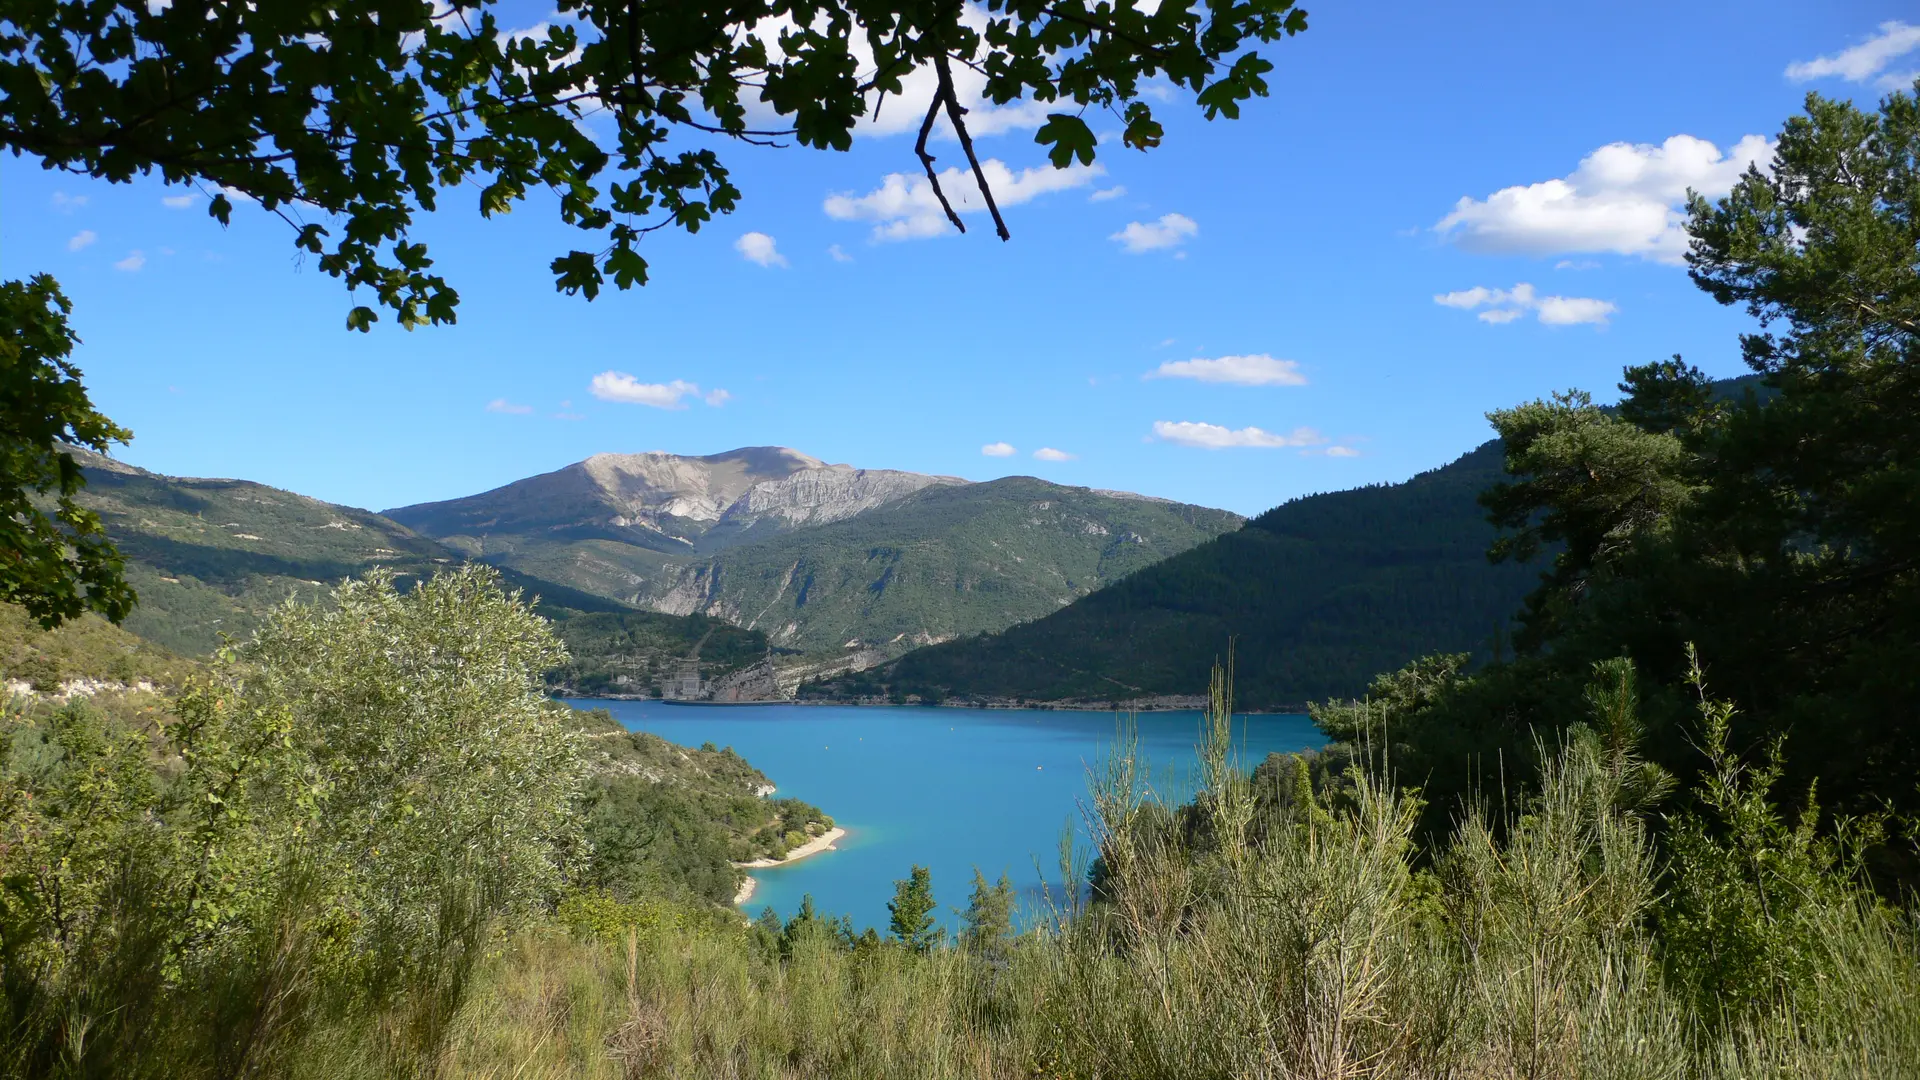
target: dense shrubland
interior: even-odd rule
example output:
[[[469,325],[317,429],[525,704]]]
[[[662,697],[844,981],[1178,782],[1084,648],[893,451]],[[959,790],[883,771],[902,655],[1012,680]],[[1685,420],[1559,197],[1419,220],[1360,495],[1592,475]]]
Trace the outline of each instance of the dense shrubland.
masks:
[[[8,610],[7,670],[41,691],[55,690],[56,676],[161,681],[159,690],[108,690],[68,699],[46,693],[13,697],[0,724],[0,1059],[12,1075],[275,1075],[311,1062],[352,1063],[374,1075],[430,1070],[482,958],[518,933],[584,912],[664,904],[697,921],[713,919],[740,882],[732,861],[779,855],[832,821],[801,801],[758,797],[768,778],[728,749],[679,747],[545,700],[542,676],[566,657],[551,628],[484,568],[467,566],[402,592],[385,573],[342,586],[316,606],[288,602],[254,636],[203,665],[180,661],[111,627],[85,620],[43,632]]]
[[[552,636],[480,572],[463,570],[402,596],[381,580],[342,588],[332,611],[289,607],[146,726],[75,703],[8,716],[0,951],[8,1070],[46,1076],[1500,1076],[1903,1076],[1920,1060],[1920,925],[1865,885],[1859,855],[1875,832],[1782,818],[1768,798],[1778,770],[1746,768],[1726,747],[1734,711],[1695,685],[1702,774],[1687,812],[1660,818],[1674,779],[1639,754],[1638,694],[1628,661],[1598,665],[1581,700],[1588,721],[1538,749],[1538,792],[1503,806],[1496,790],[1458,814],[1444,843],[1416,844],[1422,801],[1366,737],[1317,759],[1274,757],[1250,774],[1232,758],[1226,681],[1219,680],[1202,738],[1199,796],[1182,807],[1157,803],[1126,737],[1089,794],[1090,852],[1067,851],[1060,882],[1015,934],[1011,886],[977,880],[952,943],[930,921],[931,885],[918,869],[899,884],[888,938],[813,910],[747,923],[691,891],[634,880],[608,890],[587,807],[589,733],[537,695]],[[726,751],[701,750],[727,776]]]
[[[644,896],[683,902],[722,904],[731,900],[742,880],[733,863],[782,857],[792,848],[833,827],[832,818],[799,799],[762,797],[757,793],[772,786],[768,778],[730,748],[681,747],[651,734],[626,730],[603,709],[573,713],[573,720],[583,732],[589,779],[582,809],[593,854],[580,882],[622,898]]]
[[[1202,795],[1182,808],[1156,804],[1139,782],[1149,769],[1122,746],[1089,798],[1098,884],[1091,896],[1058,890],[1023,935],[1007,934],[980,879],[954,947],[915,948],[900,925],[888,941],[813,913],[742,927],[635,907],[524,937],[495,958],[446,1045],[445,1067],[459,1074],[752,1076],[1215,1077],[1895,1077],[1920,1075],[1920,926],[1862,885],[1855,856],[1866,837],[1783,820],[1766,798],[1775,773],[1745,769],[1724,746],[1732,710],[1707,695],[1695,701],[1705,779],[1695,793],[1701,810],[1658,823],[1649,811],[1673,780],[1638,754],[1632,668],[1616,663],[1593,673],[1588,723],[1544,747],[1539,793],[1506,808],[1494,800],[1460,814],[1447,841],[1424,852],[1413,842],[1421,799],[1362,749],[1316,782],[1305,759],[1274,758],[1250,778],[1232,759],[1222,693],[1204,736]]]

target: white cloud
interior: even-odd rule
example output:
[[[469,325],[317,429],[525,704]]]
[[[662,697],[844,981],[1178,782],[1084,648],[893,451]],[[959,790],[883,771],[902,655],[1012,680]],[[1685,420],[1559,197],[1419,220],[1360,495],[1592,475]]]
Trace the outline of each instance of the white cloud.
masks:
[[[1118,198],[1126,194],[1127,190],[1123,185],[1117,185],[1113,187],[1093,191],[1088,197],[1089,202],[1103,202]]]
[[[94,243],[97,239],[97,234],[91,230],[82,230],[69,239],[67,245],[68,251],[78,251]]]
[[[854,261],[853,257],[845,252],[839,244],[833,244],[828,248],[828,253],[834,261],[844,263]]]
[[[1678,264],[1686,251],[1685,214],[1677,208],[1690,188],[1710,199],[1725,195],[1750,164],[1769,170],[1773,145],[1760,135],[1748,135],[1724,154],[1713,142],[1678,134],[1658,146],[1614,142],[1593,152],[1566,178],[1504,188],[1481,200],[1465,197],[1433,229],[1465,250],[1488,253],[1541,255],[1604,252],[1636,256]]]
[[[1050,447],[1043,447],[1033,452],[1033,457],[1038,460],[1052,462],[1062,462],[1076,460],[1076,455]]]
[[[1162,440],[1180,445],[1209,449],[1242,448],[1275,448],[1311,446],[1325,442],[1324,436],[1312,428],[1302,427],[1285,434],[1269,432],[1257,427],[1234,429],[1215,424],[1185,421],[1181,422],[1156,421],[1152,428],[1154,436]]]
[[[1324,454],[1329,457],[1349,458],[1361,456],[1359,450],[1347,446],[1332,446],[1325,449]]]
[[[146,259],[143,253],[138,250],[130,251],[128,256],[118,261],[113,264],[116,269],[129,272],[137,272],[145,265]]]
[[[1508,290],[1492,289],[1482,286],[1433,296],[1435,304],[1462,310],[1479,310],[1476,317],[1481,321],[1496,325],[1503,325],[1515,321],[1531,310],[1540,323],[1548,325],[1607,324],[1608,317],[1618,311],[1616,305],[1607,301],[1591,298],[1556,296],[1539,296],[1532,284],[1520,283]]]
[[[1550,296],[1541,299],[1537,308],[1537,316],[1540,322],[1547,325],[1576,325],[1583,324],[1606,325],[1608,317],[1618,310],[1611,302],[1590,298]]]
[[[777,251],[775,238],[762,232],[753,231],[744,234],[735,242],[734,247],[745,259],[763,267],[786,267],[788,263],[787,259]]]
[[[986,456],[995,457],[1008,457],[1016,454],[1016,448],[1007,442],[995,442],[981,446],[981,453]]]
[[[730,392],[724,389],[715,389],[703,395],[703,400],[709,407],[721,407],[733,398]]]
[[[162,197],[161,201],[164,206],[171,209],[185,209],[194,205],[198,201],[199,195],[190,192],[181,194]]]
[[[503,398],[497,398],[487,404],[485,408],[487,412],[514,415],[524,415],[532,413],[533,409],[530,405],[514,404]]]
[[[1563,259],[1555,263],[1554,269],[1580,271],[1598,269],[1601,264],[1593,260],[1577,260]]]
[[[1131,222],[1122,230],[1108,238],[1122,243],[1128,253],[1137,254],[1178,246],[1198,233],[1197,223],[1182,214],[1168,213],[1153,223]]]
[[[1791,64],[1786,69],[1785,76],[1798,82],[1837,77],[1849,82],[1862,82],[1882,73],[1892,61],[1920,48],[1920,27],[1894,20],[1880,24],[1877,33],[1863,42],[1838,53]],[[1886,73],[1876,83],[1881,89],[1896,90],[1909,88],[1919,72]]]
[[[84,195],[70,195],[62,191],[54,191],[50,198],[55,208],[64,212],[68,212],[86,205],[88,201],[88,197]]]
[[[664,409],[686,409],[683,399],[689,397],[701,397],[711,406],[721,405],[732,396],[726,390],[716,389],[704,395],[697,384],[678,379],[662,384],[641,383],[633,375],[610,370],[593,376],[590,382],[590,391],[594,397],[606,401],[644,405]]]
[[[1062,110],[1062,103],[1025,99],[997,105],[985,96],[987,75],[963,63],[950,68],[956,98],[965,107],[967,129],[975,139],[1013,131],[1038,128],[1050,113]],[[939,84],[935,71],[929,66],[908,71],[901,79],[901,91],[877,101],[869,95],[867,113],[855,123],[856,135],[889,136],[918,133]],[[786,56],[778,41],[782,33],[791,33],[797,24],[787,15],[761,21],[741,32],[761,39],[771,59],[777,62]],[[878,69],[864,29],[857,27],[851,37],[851,52],[857,70],[865,77]],[[967,2],[961,8],[960,22],[975,32],[985,34],[990,15],[979,3]],[[935,139],[953,140],[952,126],[943,109],[932,132]],[[771,119],[772,108],[756,100],[749,107],[750,114]],[[815,29],[831,33],[823,18]]]
[[[893,241],[934,237],[953,231],[927,178],[905,173],[887,174],[880,187],[864,195],[836,194],[825,199],[824,211],[835,220],[864,220],[876,222],[871,236],[875,241]],[[999,207],[1004,209],[1026,203],[1046,193],[1086,186],[1104,173],[1103,167],[1075,165],[1063,170],[1046,166],[1024,169],[1016,174],[997,158],[982,162],[982,171]],[[939,174],[942,188],[956,212],[966,216],[986,213],[985,201],[971,171],[951,168]]]
[[[1221,383],[1246,386],[1304,386],[1308,380],[1299,370],[1298,361],[1278,359],[1266,354],[1252,354],[1241,356],[1226,356],[1215,359],[1196,359],[1164,362],[1145,378],[1184,378],[1211,383]]]

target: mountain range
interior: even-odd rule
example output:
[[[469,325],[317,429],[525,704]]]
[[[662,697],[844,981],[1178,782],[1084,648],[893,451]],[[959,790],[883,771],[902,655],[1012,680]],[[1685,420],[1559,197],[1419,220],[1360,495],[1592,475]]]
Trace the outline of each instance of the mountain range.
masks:
[[[847,700],[873,699],[1082,705],[1165,704],[1204,692],[1213,662],[1234,656],[1238,702],[1251,709],[1288,709],[1316,698],[1357,695],[1372,676],[1433,652],[1467,652],[1483,658],[1499,649],[1510,619],[1537,580],[1538,567],[1490,564],[1485,554],[1495,534],[1475,499],[1502,475],[1502,444],[1492,440],[1448,465],[1394,485],[1378,485],[1296,499],[1258,516],[1243,528],[1153,564],[1050,615],[991,633],[922,648],[887,664],[803,686],[802,696]]]
[[[792,450],[767,446],[709,456],[603,455],[473,497],[374,514],[244,480],[169,477],[78,450],[89,482],[81,501],[97,511],[127,560],[127,576],[141,597],[127,629],[185,656],[209,653],[226,637],[244,638],[271,607],[293,597],[311,600],[342,579],[383,567],[404,582],[473,558],[491,563],[554,619],[575,660],[555,676],[557,688],[581,693],[658,694],[683,658],[699,657],[702,678],[717,692],[748,697],[791,693],[801,678],[870,665],[929,642],[998,629],[1052,612],[1114,579],[1240,526],[1237,514],[1142,497],[1013,478],[989,482],[827,464]]]
[[[641,609],[669,614],[710,616],[765,635],[771,646],[835,667],[860,667],[929,644],[1045,616],[1134,571],[1240,527],[1244,520],[1233,513],[1118,492],[1069,487],[1021,476],[976,484],[957,478],[829,464],[787,448],[755,446],[699,458],[666,454],[600,455],[472,497],[389,509],[384,516],[461,554]]]
[[[785,447],[751,447],[703,457],[608,453],[469,497],[368,513],[243,480],[170,478],[87,453],[85,502],[101,514],[142,599],[127,628],[182,655],[202,654],[251,630],[270,606],[382,566],[405,580],[471,559],[493,564],[553,619],[574,660],[554,677],[556,689],[576,694],[659,695],[697,656],[705,692],[727,699],[803,696],[836,700],[1020,702],[1086,706],[1168,702],[1203,691],[1211,664],[1233,650],[1241,704],[1267,710],[1359,691],[1371,676],[1431,651],[1495,652],[1537,570],[1488,564],[1484,554],[1493,536],[1475,497],[1501,476],[1502,448],[1494,441],[1410,481],[1298,498],[1248,521],[1225,511],[1014,476],[990,482],[829,464]]]

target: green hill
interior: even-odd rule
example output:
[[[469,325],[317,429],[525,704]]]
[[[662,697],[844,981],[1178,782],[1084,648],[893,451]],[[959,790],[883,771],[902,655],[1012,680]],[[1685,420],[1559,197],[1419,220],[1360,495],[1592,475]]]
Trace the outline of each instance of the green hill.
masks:
[[[924,647],[880,668],[808,685],[802,695],[834,697],[903,696],[1099,703],[1204,693],[1210,665],[1235,642],[1238,700],[1249,708],[1285,708],[1318,698],[1359,693],[1371,677],[1431,651],[1465,651],[1488,656],[1538,574],[1535,568],[1489,565],[1485,553],[1494,534],[1475,498],[1502,474],[1502,447],[1491,441],[1452,463],[1400,483],[1304,497],[1266,512],[1243,528],[1146,567],[1046,617],[996,633]]]
[[[990,631],[1051,613],[1117,578],[1238,527],[1243,519],[1229,512],[1018,477],[983,483],[827,465],[785,448],[750,448],[698,459],[661,455],[605,455],[465,499],[391,510],[389,515],[473,557],[651,611],[706,615],[761,633],[774,648],[804,655],[809,669],[871,663],[932,642]]]
[[[683,747],[648,733],[628,731],[604,710],[573,711],[570,718],[584,731],[591,778],[585,808],[593,854],[586,876],[591,883],[624,897],[662,895],[728,905],[744,875],[732,863],[781,857],[794,846],[833,827],[833,820],[818,808],[796,799],[770,797],[775,783],[730,748]]]
[[[764,634],[702,615],[680,616],[640,611],[557,613],[548,610],[550,618],[557,614],[556,630],[572,656],[568,666],[550,677],[556,692],[578,696],[611,697],[659,697],[681,659],[698,656],[701,677],[717,681],[761,663],[772,651]]]
[[[169,477],[78,450],[89,482],[80,500],[98,513],[126,559],[126,574],[140,602],[123,627],[134,635],[184,656],[206,655],[218,647],[223,634],[243,639],[269,609],[293,596],[313,602],[341,580],[386,567],[404,583],[466,561],[466,556],[383,516],[243,480]],[[702,675],[717,679],[764,659],[769,649],[763,636],[711,620],[637,611],[623,603],[533,576],[509,566],[500,568],[507,585],[535,598],[576,660],[554,676],[557,687],[576,692],[657,693],[659,675],[704,642]],[[64,672],[60,659],[22,655],[9,662],[23,671]]]

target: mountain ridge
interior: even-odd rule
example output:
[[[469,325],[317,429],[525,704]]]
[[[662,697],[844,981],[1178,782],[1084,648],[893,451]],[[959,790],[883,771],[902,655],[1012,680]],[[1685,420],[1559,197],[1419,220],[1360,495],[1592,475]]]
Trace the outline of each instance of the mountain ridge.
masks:
[[[975,482],[955,477],[833,465],[787,447],[747,447],[699,458],[667,454],[601,455],[468,497],[392,509],[388,517],[468,555],[649,611],[716,617],[765,632],[771,645],[838,666],[862,666],[914,646],[1001,627],[1054,610],[1115,577],[1240,526],[1239,515],[1154,497],[1069,486],[1027,476]]]
[[[471,496],[390,508],[383,515],[417,530],[468,548],[477,537],[528,530],[582,538],[599,536],[671,553],[717,550],[756,533],[835,522],[896,500],[928,486],[968,484],[962,478],[830,464],[791,448],[756,445],[699,457],[652,451],[636,454],[599,453],[552,471],[523,478]]]
[[[1292,709],[1319,697],[1358,695],[1372,676],[1430,652],[1459,651],[1485,657],[1498,648],[1509,619],[1536,580],[1537,567],[1489,564],[1484,554],[1495,533],[1477,504],[1478,493],[1503,476],[1503,447],[1495,440],[1399,484],[1376,485],[1294,498],[1205,543],[1144,566],[1052,613],[990,633],[930,644],[867,671],[834,675],[801,687],[801,696],[824,700],[912,700],[986,704],[1031,703],[1073,707],[1180,704],[1204,692],[1212,665],[1232,651],[1237,661],[1237,701],[1258,711]]]

